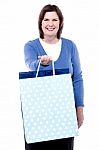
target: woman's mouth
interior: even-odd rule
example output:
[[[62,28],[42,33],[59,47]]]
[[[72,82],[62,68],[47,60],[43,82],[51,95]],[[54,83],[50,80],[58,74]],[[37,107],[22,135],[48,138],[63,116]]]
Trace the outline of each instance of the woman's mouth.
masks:
[[[45,28],[49,31],[52,31],[56,28]]]

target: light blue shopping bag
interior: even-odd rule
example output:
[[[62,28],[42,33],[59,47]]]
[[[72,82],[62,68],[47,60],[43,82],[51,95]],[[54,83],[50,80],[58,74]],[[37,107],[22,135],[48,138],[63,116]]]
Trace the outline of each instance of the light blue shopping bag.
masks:
[[[54,75],[50,76],[38,77],[39,67],[38,68],[36,78],[28,78],[20,79],[20,91],[22,107],[23,121],[25,137],[27,143],[32,143],[57,139],[65,138],[69,137],[73,137],[78,135],[78,130],[76,114],[74,97],[73,90],[72,82],[71,78],[71,74],[66,74]]]

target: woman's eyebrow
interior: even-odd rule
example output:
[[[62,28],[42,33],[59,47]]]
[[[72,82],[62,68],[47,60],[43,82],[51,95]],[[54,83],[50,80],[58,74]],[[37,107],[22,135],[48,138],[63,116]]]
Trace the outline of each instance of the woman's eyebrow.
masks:
[[[58,17],[56,18],[48,18],[44,17],[44,19],[58,19],[56,20],[60,19]]]

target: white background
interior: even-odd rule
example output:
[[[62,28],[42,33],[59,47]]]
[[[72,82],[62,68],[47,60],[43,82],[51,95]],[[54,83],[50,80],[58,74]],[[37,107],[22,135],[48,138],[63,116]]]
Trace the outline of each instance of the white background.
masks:
[[[19,89],[18,74],[19,71],[27,71],[24,62],[24,58],[23,53],[24,45],[27,41],[38,37],[38,16],[41,9],[44,5],[50,3],[58,5],[62,11],[64,16],[64,28],[62,36],[69,39],[73,40],[76,44],[78,48],[80,56],[85,88],[85,110],[84,108],[85,116],[85,120],[84,124],[79,131],[80,135],[75,138],[75,150],[82,150],[86,149],[95,150],[99,150],[99,124],[98,126],[99,120],[99,96],[98,92],[99,86],[98,88],[99,82],[99,66],[98,68],[99,60],[99,52],[98,54],[99,48],[99,13],[98,0],[69,0],[65,0],[61,1],[57,0],[41,0],[43,1],[38,0],[34,1],[35,0],[15,0],[17,1],[9,0],[0,0],[0,150],[24,150],[24,138],[22,125]]]

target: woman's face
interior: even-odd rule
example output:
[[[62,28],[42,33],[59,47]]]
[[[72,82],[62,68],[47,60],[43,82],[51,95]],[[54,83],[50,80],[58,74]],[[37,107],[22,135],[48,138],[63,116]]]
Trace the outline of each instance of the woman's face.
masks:
[[[42,29],[44,34],[44,38],[46,36],[53,36],[57,37],[57,33],[59,29],[59,25],[60,21],[58,16],[56,12],[52,11],[54,12],[46,12],[44,17],[42,21]]]

